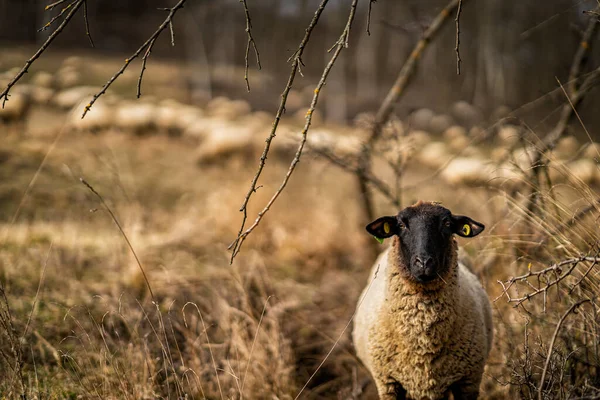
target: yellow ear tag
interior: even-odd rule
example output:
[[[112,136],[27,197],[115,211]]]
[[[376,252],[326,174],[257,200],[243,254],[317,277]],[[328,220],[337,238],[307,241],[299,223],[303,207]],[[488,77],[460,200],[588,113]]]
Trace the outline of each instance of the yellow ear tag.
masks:
[[[388,222],[385,222],[383,226],[383,227],[385,234],[389,234],[390,232],[390,227]]]
[[[471,233],[471,229],[470,225],[466,224],[463,227],[462,232],[464,235],[469,236]]]

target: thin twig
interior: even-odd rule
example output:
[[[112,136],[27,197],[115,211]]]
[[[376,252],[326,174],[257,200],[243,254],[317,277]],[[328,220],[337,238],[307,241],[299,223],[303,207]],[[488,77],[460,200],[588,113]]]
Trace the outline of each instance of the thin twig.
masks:
[[[451,13],[463,0],[451,0],[432,22],[430,26],[427,28],[402,67],[397,78],[380,107],[376,115],[369,139],[364,143],[359,160],[359,172],[358,179],[359,187],[367,219],[372,220],[374,217],[373,202],[368,187],[365,176],[369,174],[371,166],[371,149],[381,135],[383,127],[390,117],[397,102],[404,93],[407,86],[425,49],[439,31]]]
[[[83,3],[84,0],[77,0],[77,1],[61,23],[42,45],[29,60],[27,60],[24,66],[14,78],[9,83],[2,93],[0,93],[0,100],[4,98],[2,105],[3,108],[9,97],[9,92],[19,79],[21,79],[24,74],[27,73],[29,68],[49,46],[60,33],[73,17],[75,13]]]
[[[141,98],[141,88],[143,76],[144,72],[146,68],[146,62],[151,53],[153,47],[156,40],[155,38],[149,45],[142,59],[142,65],[140,73],[138,80],[137,89],[137,98]]]
[[[46,6],[45,8],[45,12],[46,11],[50,10],[59,5],[65,2],[67,0],[58,0],[56,2]]]
[[[91,101],[84,108],[82,118],[84,118],[99,97],[106,93],[107,90],[122,73],[126,70],[133,60],[137,58],[141,53],[149,47],[151,43],[155,41],[167,26],[171,23],[174,16],[178,10],[182,8],[187,0],[180,0],[176,5],[169,9],[169,14],[163,22],[158,28],[130,57],[126,59],[123,65],[112,78],[111,77],[98,93],[94,95]]]
[[[249,80],[248,78],[249,60],[249,56],[250,46],[252,45],[254,49],[256,57],[257,66],[260,71],[261,69],[260,56],[254,39],[251,32],[252,26],[251,21],[250,14],[248,9],[246,0],[239,0],[243,3],[246,21],[246,28],[245,30],[248,36],[248,38],[245,55],[245,74],[244,76],[248,93],[250,90]]]
[[[547,356],[538,387],[538,400],[543,400],[543,388],[546,375],[547,371],[550,361],[555,341],[557,337],[559,331],[564,321],[565,321],[569,314],[575,311],[577,307],[581,306],[583,303],[590,302],[590,299],[585,299],[574,304],[563,314],[558,323],[556,327],[549,346]]]
[[[348,46],[348,38],[354,18],[358,0],[353,0],[350,7],[350,11],[347,23],[340,37],[336,43],[336,49],[329,62],[325,68],[318,84],[314,91],[313,98],[309,109],[306,114],[306,121],[301,133],[302,138],[298,147],[296,153],[280,186],[263,209],[259,212],[255,221],[248,229],[239,235],[230,247],[232,251],[231,263],[239,252],[243,243],[249,234],[254,230],[285,188],[298,163],[299,163],[306,140],[308,131],[311,125],[313,113],[316,108],[321,91],[333,66],[338,58],[342,50]]]
[[[376,2],[378,0],[369,0],[368,8],[367,21],[366,31],[369,36],[370,36],[371,32],[370,31],[371,13],[372,9],[372,3]]]
[[[57,20],[75,4],[77,0],[75,0],[62,9],[59,14],[51,18],[51,20],[39,29],[38,28],[37,32],[41,32],[46,30],[47,29]],[[84,0],[84,4],[85,2],[85,0]]]
[[[100,201],[103,206],[109,214],[121,233],[125,240],[137,263],[147,286],[153,302],[155,302],[155,299],[150,283],[142,265],[132,245],[118,220],[110,208],[99,193],[86,181],[82,178],[80,178],[81,183],[87,187]]]
[[[281,96],[281,101],[278,109],[269,135],[265,141],[266,143],[259,161],[259,165],[250,185],[249,189],[244,199],[239,211],[243,213],[241,226],[236,239],[229,245],[228,249],[234,249],[230,262],[231,264],[236,253],[235,249],[237,246],[244,231],[247,218],[247,207],[252,194],[257,191],[257,184],[258,180],[261,175],[265,165],[272,141],[275,137],[280,120],[285,111],[285,107],[288,95],[291,89],[301,61],[301,57],[313,31],[317,23],[329,0],[322,0],[305,32],[305,34],[299,46],[289,59],[292,63],[291,71],[285,88]]]
[[[548,292],[550,288],[557,285],[570,275],[579,263],[586,262],[596,263],[600,262],[600,257],[596,256],[580,256],[563,260],[539,271],[532,271],[529,269],[527,273],[519,276],[513,277],[504,282],[498,281],[503,289],[500,295],[493,301],[496,301],[506,295],[508,303],[516,303],[515,307],[539,294]],[[526,283],[532,291],[520,297],[511,297],[509,291],[517,282]],[[535,276],[538,280],[554,273],[556,277],[550,281],[546,281],[545,285],[541,287],[536,287],[530,284],[528,279]],[[561,267],[569,266],[567,270],[563,271]]]
[[[90,41],[91,47],[95,47],[90,31],[89,26],[88,17],[87,0],[84,0],[83,6],[84,20],[86,32],[86,35]]]
[[[457,64],[457,75],[461,75],[460,63],[461,65],[461,60],[459,48],[460,42],[460,16],[462,8],[462,0],[459,0],[456,16],[455,20],[456,26],[456,44],[455,48]]]
[[[346,171],[354,174],[358,174],[359,170],[355,162],[348,161],[334,154],[331,150],[320,147],[309,147],[309,150],[326,159],[335,165]],[[372,185],[393,204],[399,208],[400,204],[397,197],[392,194],[392,191],[386,183],[371,173],[370,173],[364,177]]]

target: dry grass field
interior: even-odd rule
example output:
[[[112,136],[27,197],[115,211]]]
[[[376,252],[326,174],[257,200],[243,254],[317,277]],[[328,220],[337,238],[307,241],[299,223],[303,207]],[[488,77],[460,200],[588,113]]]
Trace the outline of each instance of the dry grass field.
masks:
[[[307,154],[278,202],[251,236],[231,266],[227,246],[235,238],[241,221],[240,206],[257,165],[258,154],[231,154],[211,164],[198,164],[198,144],[193,139],[155,131],[136,134],[117,129],[89,132],[67,128],[64,114],[40,107],[30,110],[28,120],[0,125],[0,280],[2,284],[0,339],[0,397],[38,399],[152,399],[156,398],[233,399],[372,399],[376,396],[365,369],[355,357],[350,338],[351,319],[373,260],[373,238],[368,236],[354,177],[313,155]],[[484,399],[536,398],[542,370],[546,370],[544,398],[600,398],[599,329],[598,304],[583,303],[579,309],[565,315],[570,306],[583,299],[598,300],[600,274],[596,263],[565,264],[544,274],[518,279],[510,290],[512,298],[529,295],[560,277],[560,281],[515,307],[502,292],[502,282],[578,256],[598,257],[600,238],[598,227],[598,181],[588,184],[572,179],[560,184],[543,184],[539,209],[528,211],[524,202],[530,189],[528,183],[507,192],[501,188],[447,184],[432,170],[413,162],[407,167],[402,183],[410,187],[401,196],[405,206],[419,199],[440,201],[456,213],[466,214],[486,224],[486,232],[473,240],[459,239],[494,305],[495,341],[481,387]],[[271,156],[248,213],[252,220],[278,186],[292,156],[284,154]],[[398,212],[381,197],[376,197],[377,209],[382,215]],[[588,206],[590,210],[579,220],[572,217]],[[268,130],[263,129],[256,140],[261,143]],[[99,197],[81,182],[82,178],[94,188]],[[572,177],[569,168],[556,172]]]

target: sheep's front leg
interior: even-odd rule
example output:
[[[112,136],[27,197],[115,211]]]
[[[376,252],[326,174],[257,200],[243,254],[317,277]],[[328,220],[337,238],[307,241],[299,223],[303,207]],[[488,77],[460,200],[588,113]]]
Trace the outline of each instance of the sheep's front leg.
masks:
[[[477,400],[479,395],[479,383],[475,384],[471,382],[466,382],[457,382],[450,387],[450,390],[453,395],[454,400]]]
[[[396,381],[391,378],[384,380],[377,380],[376,384],[380,400],[405,400],[407,393],[400,383]]]

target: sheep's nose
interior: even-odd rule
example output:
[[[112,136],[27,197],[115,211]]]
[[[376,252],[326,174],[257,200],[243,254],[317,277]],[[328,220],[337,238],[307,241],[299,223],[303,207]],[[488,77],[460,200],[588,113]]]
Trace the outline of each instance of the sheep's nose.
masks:
[[[415,256],[413,260],[414,272],[417,279],[425,282],[433,280],[436,276],[436,272],[435,265],[433,258],[429,256],[423,255]]]

